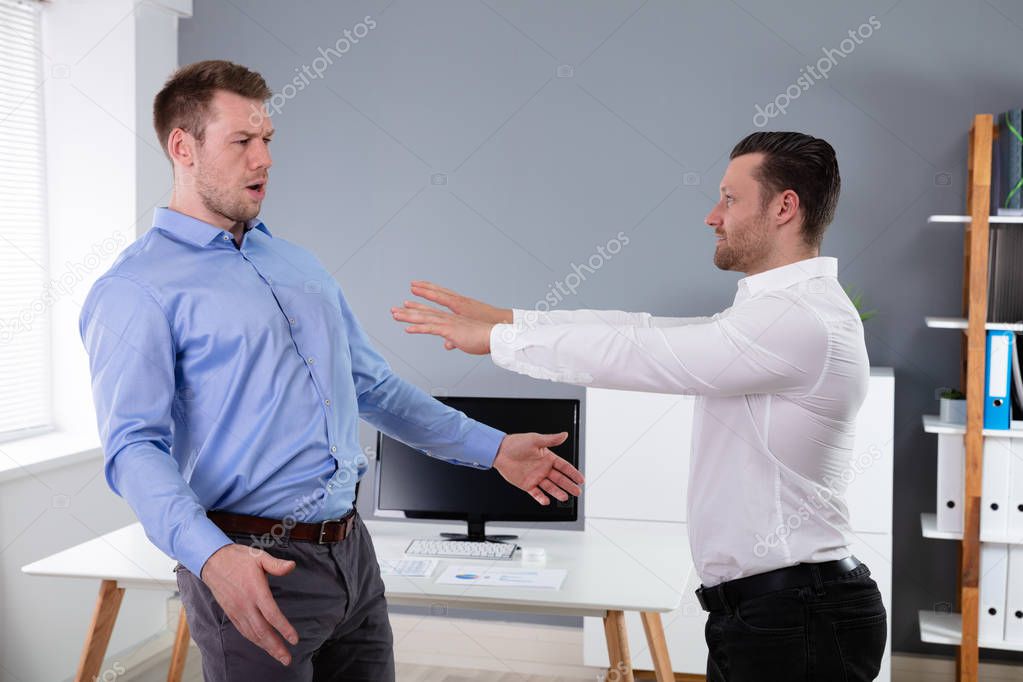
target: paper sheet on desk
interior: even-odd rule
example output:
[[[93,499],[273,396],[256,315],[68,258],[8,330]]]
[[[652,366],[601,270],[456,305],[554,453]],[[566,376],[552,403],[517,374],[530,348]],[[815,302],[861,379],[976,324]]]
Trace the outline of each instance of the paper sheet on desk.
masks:
[[[378,559],[380,570],[382,576],[391,575],[396,575],[408,577],[428,577],[432,575],[438,563],[438,559],[423,559],[419,558],[411,559],[406,558],[396,560]]]
[[[455,565],[448,567],[436,580],[437,584],[482,585],[496,587],[524,587],[559,590],[567,574],[567,569],[544,569],[520,568],[486,565]]]

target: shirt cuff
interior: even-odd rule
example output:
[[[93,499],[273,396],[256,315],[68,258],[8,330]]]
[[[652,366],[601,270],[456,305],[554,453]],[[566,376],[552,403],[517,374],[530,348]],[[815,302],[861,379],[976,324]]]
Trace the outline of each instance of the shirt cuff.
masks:
[[[206,517],[202,516],[194,527],[190,528],[187,535],[175,550],[175,558],[186,568],[196,576],[201,578],[203,568],[209,557],[222,547],[234,543],[224,532]]]
[[[483,469],[491,468],[501,443],[506,434],[499,430],[482,423],[477,422],[469,432],[465,441],[465,446],[463,450],[463,456],[467,461],[459,460],[457,463]]]
[[[513,344],[518,330],[522,327],[517,323],[515,324],[497,324],[492,327],[490,338],[490,356],[495,365],[505,369],[514,370],[516,348]]]
[[[542,325],[552,324],[550,317],[547,313],[543,313],[536,309],[512,309],[513,315],[513,322],[509,325],[516,329],[523,330],[534,329]]]

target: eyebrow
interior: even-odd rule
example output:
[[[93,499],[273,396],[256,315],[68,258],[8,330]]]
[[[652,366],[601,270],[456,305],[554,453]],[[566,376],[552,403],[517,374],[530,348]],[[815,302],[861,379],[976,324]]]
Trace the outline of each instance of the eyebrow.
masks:
[[[254,137],[259,137],[261,133],[243,130],[239,130],[229,134],[232,136],[236,136],[241,135],[249,138]],[[264,137],[272,137],[275,132],[275,129],[271,129]]]

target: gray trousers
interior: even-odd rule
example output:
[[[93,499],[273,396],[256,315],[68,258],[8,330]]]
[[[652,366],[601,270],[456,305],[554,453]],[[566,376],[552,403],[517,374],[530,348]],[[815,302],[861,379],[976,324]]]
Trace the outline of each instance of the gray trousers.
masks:
[[[299,642],[294,646],[284,642],[291,652],[293,662],[286,667],[241,635],[227,617],[202,580],[179,564],[175,571],[191,634],[202,654],[204,679],[208,682],[394,682],[393,638],[384,597],[384,588],[371,539],[361,518],[357,518],[351,535],[339,543],[319,545],[311,542],[279,540],[268,546],[258,545],[273,556],[296,562],[296,568],[285,577],[267,576],[272,594],[284,615],[298,632]],[[251,545],[260,541],[252,537],[228,534],[236,543]]]

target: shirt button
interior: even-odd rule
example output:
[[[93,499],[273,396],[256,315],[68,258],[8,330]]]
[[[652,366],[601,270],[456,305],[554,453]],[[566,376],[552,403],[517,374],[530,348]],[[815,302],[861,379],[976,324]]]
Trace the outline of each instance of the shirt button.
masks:
[[[225,241],[228,241],[232,238],[228,235],[223,235],[222,239]]]
[[[289,324],[294,325],[296,321],[295,322],[295,318],[291,317],[292,318],[288,318]]]
[[[308,364],[314,364],[315,360],[313,357],[311,357],[307,359]]]
[[[331,403],[330,399],[326,399],[325,398],[324,403],[328,407]]]
[[[273,281],[271,277],[267,277],[266,280],[268,284],[272,284]]]
[[[332,446],[331,445],[330,450],[332,453],[336,453],[337,449],[337,447],[336,446]]]

